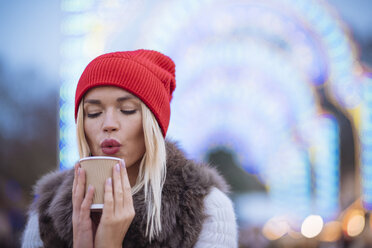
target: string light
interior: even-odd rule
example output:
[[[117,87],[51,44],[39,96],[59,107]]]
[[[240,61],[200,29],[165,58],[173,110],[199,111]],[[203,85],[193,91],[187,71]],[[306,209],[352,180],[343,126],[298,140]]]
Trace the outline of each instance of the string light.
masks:
[[[360,135],[361,139],[361,148],[362,166],[361,164],[362,194],[363,192],[362,198],[364,207],[368,210],[372,210],[372,119],[371,115],[372,111],[372,78],[370,74],[370,77],[366,77],[363,83],[363,100],[361,118],[361,131]]]

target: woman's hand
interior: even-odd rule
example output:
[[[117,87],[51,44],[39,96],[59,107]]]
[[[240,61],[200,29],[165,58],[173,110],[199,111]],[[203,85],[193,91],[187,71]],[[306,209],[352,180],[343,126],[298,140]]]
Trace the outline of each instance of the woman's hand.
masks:
[[[103,247],[122,247],[122,243],[132,221],[135,215],[131,191],[131,187],[129,181],[126,168],[123,160],[113,168],[113,185],[110,177],[106,182],[105,187],[104,203],[103,212],[97,230],[94,244],[96,248]]]
[[[93,248],[93,239],[92,222],[90,216],[90,207],[93,200],[94,190],[93,186],[89,185],[88,192],[84,198],[85,186],[85,180],[86,178],[84,169],[80,168],[80,164],[78,162],[74,168],[74,177],[72,193],[73,212],[72,216],[73,230],[73,248]]]

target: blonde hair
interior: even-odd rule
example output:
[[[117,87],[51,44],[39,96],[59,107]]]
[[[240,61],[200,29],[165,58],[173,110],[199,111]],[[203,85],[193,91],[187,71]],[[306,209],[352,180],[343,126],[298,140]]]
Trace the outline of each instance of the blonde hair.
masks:
[[[132,188],[132,196],[142,189],[144,190],[145,200],[147,207],[147,217],[146,236],[148,236],[150,241],[161,232],[161,204],[162,190],[166,175],[166,156],[165,141],[157,121],[153,114],[146,105],[141,102],[141,106],[142,122],[144,134],[144,139],[146,151],[141,161],[138,175],[135,184]],[[83,99],[79,105],[77,117],[77,139],[80,158],[90,156],[90,150],[85,136],[84,127],[84,120]]]

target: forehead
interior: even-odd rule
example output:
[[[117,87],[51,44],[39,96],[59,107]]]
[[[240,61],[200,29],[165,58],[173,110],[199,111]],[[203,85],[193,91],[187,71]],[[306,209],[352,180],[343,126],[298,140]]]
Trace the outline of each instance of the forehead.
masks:
[[[134,95],[123,89],[118,87],[112,86],[100,86],[91,89],[85,94],[84,98],[87,99],[94,98],[94,99],[103,98],[110,97],[108,98],[127,97],[136,98]]]

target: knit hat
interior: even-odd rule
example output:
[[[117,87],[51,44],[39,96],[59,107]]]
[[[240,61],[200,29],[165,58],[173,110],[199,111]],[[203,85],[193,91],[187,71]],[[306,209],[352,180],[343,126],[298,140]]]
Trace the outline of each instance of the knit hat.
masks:
[[[77,86],[75,98],[75,121],[77,118],[78,106],[85,93],[90,89],[99,86],[117,86],[133,94],[143,101],[152,112],[156,118],[164,137],[166,136],[170,118],[170,102],[172,98],[172,94],[176,86],[175,77],[175,64],[170,58],[158,52],[150,50],[142,50],[119,52],[115,52],[102,55],[91,61],[85,69],[80,78]]]

